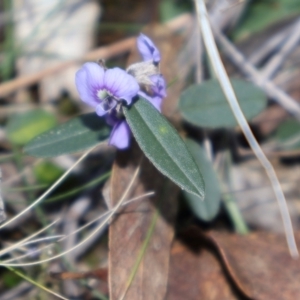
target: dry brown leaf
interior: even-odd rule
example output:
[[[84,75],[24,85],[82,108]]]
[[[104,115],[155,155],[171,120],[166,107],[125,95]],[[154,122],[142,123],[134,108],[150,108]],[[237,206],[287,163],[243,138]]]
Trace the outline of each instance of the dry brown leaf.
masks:
[[[243,236],[214,232],[209,234],[223,250],[226,257],[236,277],[238,277],[245,287],[251,294],[254,299],[265,300],[285,300],[300,299],[300,287],[299,283],[300,277],[300,261],[292,259],[289,254],[284,236],[270,233],[262,232],[253,233],[247,236]],[[296,236],[298,242],[300,239],[299,232]]]
[[[140,265],[132,283],[128,289],[125,299],[164,299],[165,295],[168,275],[170,250],[174,234],[173,223],[176,213],[177,201],[176,199],[178,188],[171,183],[167,186],[168,180],[163,177],[153,166],[148,160],[144,158],[141,164],[141,172],[134,186],[130,197],[136,197],[150,191],[155,191],[155,196],[138,201],[126,206],[112,223],[109,230],[109,271],[110,299],[119,299],[125,292],[129,279],[141,250],[147,234],[154,217],[157,209],[159,209],[159,215],[155,225],[154,230]],[[111,180],[111,199],[114,206],[119,201],[143,155],[141,151],[135,143],[130,150],[118,153],[113,169],[113,174]]]
[[[166,300],[179,300],[183,299],[190,300],[202,299],[209,300],[234,300],[239,299],[228,283],[228,279],[224,274],[222,266],[215,253],[211,248],[203,235],[199,229],[192,229],[185,232],[180,236],[181,240],[177,240],[174,244],[171,252],[170,269],[168,289]]]
[[[179,189],[156,170],[152,164],[146,159],[138,146],[134,143],[129,151],[118,152],[114,166],[111,181],[111,199],[113,207],[118,202],[132,177],[137,166],[141,163],[141,173],[136,182],[130,197],[135,197],[150,191],[155,191],[155,196],[128,205],[111,224],[109,234],[109,272],[110,300],[119,299],[126,292],[125,299],[165,299],[168,277],[170,250],[174,234],[173,225],[177,209],[177,197]],[[152,26],[142,32],[150,36],[158,47],[163,58],[161,68],[167,82],[171,82],[178,69],[174,65],[176,61],[177,46],[180,39],[172,37],[168,29],[161,27]],[[176,110],[179,92],[182,84],[180,80],[172,89],[168,89],[168,97],[164,100],[163,113],[170,117]],[[159,214],[152,235],[137,272],[127,291],[127,286],[135,264],[137,260],[154,217],[159,207]],[[136,51],[129,60],[132,62],[140,60]]]
[[[287,249],[284,236],[262,232],[253,233],[249,235],[243,236],[221,232],[202,233],[199,229],[194,227],[183,233],[181,241],[177,241],[173,246],[170,264],[170,273],[167,299],[173,300],[182,299],[191,300],[195,299],[216,300],[250,299],[265,300],[287,300],[300,298],[300,262],[291,258]],[[300,240],[299,232],[296,240]]]

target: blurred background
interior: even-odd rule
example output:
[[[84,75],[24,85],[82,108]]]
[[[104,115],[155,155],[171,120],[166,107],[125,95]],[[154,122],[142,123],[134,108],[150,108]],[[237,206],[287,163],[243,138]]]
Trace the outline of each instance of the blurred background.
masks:
[[[102,223],[98,219],[89,227],[79,229],[110,209],[109,188],[118,188],[118,181],[111,173],[121,167],[115,162],[116,150],[105,145],[93,151],[43,202],[1,229],[0,299],[102,299],[120,299],[124,287],[128,299],[220,299],[300,299],[300,263],[290,258],[279,209],[270,183],[262,166],[254,155],[236,122],[216,81],[202,38],[195,14],[194,1],[185,0],[138,1],[128,0],[95,1],[83,0],[2,0],[0,4],[0,157],[2,176],[0,221],[8,220],[27,207],[44,192],[67,170],[75,163],[82,153],[78,153],[46,159],[30,157],[23,152],[23,146],[40,134],[80,114],[91,112],[90,108],[80,101],[74,82],[75,73],[84,62],[104,59],[108,67],[118,66],[125,69],[129,63],[139,61],[134,39],[141,31],[151,37],[161,52],[161,71],[168,85],[168,95],[163,104],[162,112],[185,139],[203,174],[206,184],[206,200],[200,202],[189,194],[177,190],[168,196],[168,214],[161,213],[157,226],[162,226],[159,246],[150,244],[145,252],[153,250],[152,257],[143,260],[143,274],[131,274],[138,255],[133,254],[130,260],[120,249],[132,242],[137,251],[143,248],[143,241],[151,223],[139,224],[146,230],[127,240],[122,233],[104,227],[82,244],[65,256],[33,266],[9,266],[9,262],[21,264],[50,258],[77,245]],[[206,4],[222,60],[232,81],[243,111],[257,140],[274,167],[285,195],[297,241],[300,236],[300,104],[300,2],[292,0],[207,0]],[[16,243],[42,229],[47,228],[30,242]],[[188,88],[196,84],[199,88],[195,96]],[[155,257],[153,249],[160,249],[161,256]],[[149,181],[157,174],[149,172]],[[51,295],[46,288],[62,296]],[[133,284],[134,278],[140,278],[140,283]],[[45,227],[58,219],[54,226]],[[131,174],[119,172],[129,178]]]

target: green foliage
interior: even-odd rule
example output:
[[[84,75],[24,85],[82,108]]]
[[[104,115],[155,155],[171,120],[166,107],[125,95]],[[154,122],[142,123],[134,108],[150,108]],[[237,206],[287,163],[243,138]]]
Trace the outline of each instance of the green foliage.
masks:
[[[180,0],[163,0],[159,2],[160,6],[159,7],[161,20],[162,22],[166,22],[184,13],[192,11],[193,5],[192,1]]]
[[[184,191],[184,196],[187,201],[193,212],[200,220],[207,221],[211,221],[217,214],[219,210],[220,206],[221,198],[221,194],[218,179],[211,162],[207,157],[205,151],[195,142],[193,140],[187,139],[186,144],[189,150],[190,151],[203,175],[206,189],[205,190],[205,196],[204,201],[199,201],[199,198],[194,196],[194,195]]]
[[[55,164],[49,161],[42,161],[34,167],[33,172],[34,170],[34,174],[37,179],[39,183],[48,184],[48,185],[52,183],[56,180],[62,175],[64,171],[59,167]]]
[[[104,118],[101,118],[94,113],[89,113],[72,119],[37,137],[24,147],[25,154],[26,153],[33,156],[42,157],[52,157],[75,152],[81,151],[85,149],[90,148],[107,139],[110,133],[110,128],[105,122]]]
[[[193,85],[186,89],[181,95],[179,103],[179,109],[182,114],[184,119],[190,123],[197,126],[209,128],[228,127],[233,127],[237,125],[235,118],[217,80],[213,79],[204,82],[200,84]],[[245,117],[249,120],[260,113],[265,108],[267,99],[263,92],[251,83],[238,79],[232,79],[231,82],[236,94]]]
[[[255,1],[251,1],[246,12],[243,20],[234,33],[235,38],[245,38],[250,35],[258,32],[263,30],[267,27],[277,22],[282,19],[291,17],[295,15],[300,12],[300,2],[293,0],[257,0]]]
[[[291,150],[300,148],[300,124],[298,121],[294,120],[288,120],[280,125],[275,135],[275,138],[280,141],[280,145],[282,148]]]
[[[9,288],[13,288],[17,286],[22,280],[18,275],[8,270],[6,270],[1,276],[2,282],[5,287]]]
[[[44,132],[54,127],[57,122],[56,118],[53,114],[43,110],[37,109],[39,110],[34,110],[12,116],[9,121],[7,125],[7,135],[9,140],[14,144],[19,145],[23,145],[29,142],[30,140]]]
[[[204,182],[199,169],[187,148],[185,144],[176,131],[169,123],[147,100],[140,98],[137,102],[128,109],[124,109],[126,119],[139,145],[145,154],[158,170],[173,181],[183,189],[203,199],[204,197]]]

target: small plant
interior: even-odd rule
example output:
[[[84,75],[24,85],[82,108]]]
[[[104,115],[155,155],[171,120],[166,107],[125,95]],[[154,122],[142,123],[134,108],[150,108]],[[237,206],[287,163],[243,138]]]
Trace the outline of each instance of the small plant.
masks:
[[[161,173],[168,177],[184,190],[195,195],[200,199],[204,200],[204,182],[199,168],[184,142],[173,127],[160,113],[162,100],[166,95],[166,86],[165,81],[159,70],[160,54],[157,48],[147,36],[141,34],[137,40],[137,46],[143,60],[128,67],[126,71],[119,68],[107,69],[102,61],[98,63],[92,62],[85,63],[81,69],[76,73],[76,85],[82,101],[94,108],[96,113],[78,117],[47,132],[33,139],[24,149],[27,154],[40,157],[49,157],[79,151],[96,145],[108,139],[108,143],[114,146],[120,150],[124,150],[130,147],[130,140],[132,134],[145,154]],[[113,129],[110,130],[103,120]]]

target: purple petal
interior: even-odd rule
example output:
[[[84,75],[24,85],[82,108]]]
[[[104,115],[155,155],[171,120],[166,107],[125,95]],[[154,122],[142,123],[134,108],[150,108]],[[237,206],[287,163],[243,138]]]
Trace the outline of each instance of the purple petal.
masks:
[[[151,102],[156,109],[160,112],[161,112],[161,110],[162,98],[157,96],[155,98],[154,96],[151,100]]]
[[[152,88],[153,91],[156,96],[160,96],[162,98],[166,97],[166,84],[164,79],[162,75],[154,75],[150,77],[150,78],[154,85]]]
[[[112,113],[113,109],[116,107],[117,103],[117,101],[113,99],[109,102],[101,101],[96,107],[96,113],[101,117],[107,113]]]
[[[152,96],[152,97],[147,94],[144,92],[140,91],[139,94],[141,96],[145,99],[149,101],[160,113],[161,111],[161,107],[162,99],[164,98],[157,96]]]
[[[116,124],[116,123],[120,122],[120,118],[119,120],[116,115],[116,111],[112,111],[112,112],[108,114],[104,117],[106,117],[106,122],[111,126],[115,126]]]
[[[103,88],[104,70],[101,66],[96,63],[89,62],[84,64],[82,68],[76,73],[75,80],[76,86],[81,99],[86,103],[93,107],[95,107],[99,104],[99,100],[97,96],[97,91]]]
[[[140,35],[137,39],[137,46],[140,53],[144,61],[148,61],[150,60],[156,63],[159,63],[161,58],[160,59],[160,55],[159,51],[152,41],[146,36],[144,34],[140,34]]]
[[[151,95],[144,93],[146,92],[140,91],[138,94],[147,100],[160,112],[161,112],[161,108],[162,100],[165,96],[166,98],[166,86],[165,81],[162,75],[154,75],[150,77],[150,78],[153,83],[153,87],[152,85],[151,87],[153,94]]]
[[[119,149],[124,149],[128,148],[130,142],[131,132],[131,131],[126,121],[119,121],[114,127],[110,136],[109,144],[112,145],[113,145]]]
[[[105,72],[104,84],[107,89],[108,90],[116,97],[122,99],[126,101],[128,105],[131,104],[132,100],[133,97],[136,96],[139,90],[139,86],[135,78],[123,70],[119,68],[112,68],[114,69],[110,69]]]
[[[103,104],[98,104],[96,107],[96,114],[101,117],[105,115],[107,113],[106,109],[105,111],[102,105]]]

